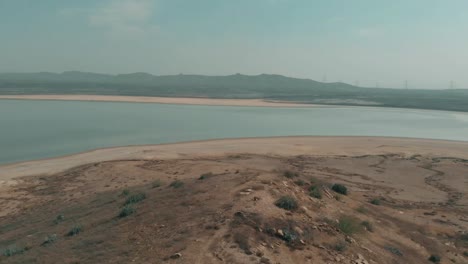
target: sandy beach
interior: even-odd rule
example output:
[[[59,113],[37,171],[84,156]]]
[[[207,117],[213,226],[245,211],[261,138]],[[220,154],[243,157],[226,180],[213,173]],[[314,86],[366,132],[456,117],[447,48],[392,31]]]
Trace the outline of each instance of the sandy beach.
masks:
[[[51,100],[74,101],[89,101],[112,102],[129,102],[148,103],[171,104],[200,105],[231,106],[244,106],[267,107],[315,107],[318,105],[285,102],[279,101],[255,99],[224,99],[202,98],[164,97],[129,96],[94,95],[0,95],[0,99],[32,100]]]
[[[251,138],[198,141],[183,143],[137,146],[129,146],[99,149],[77,154],[49,159],[29,161],[0,166],[0,181],[9,180],[16,177],[41,174],[53,174],[77,166],[90,163],[115,160],[138,159],[174,159],[186,157],[214,156],[238,153],[264,154],[285,156],[300,155],[314,155],[325,156],[342,155],[347,156],[374,155],[396,153],[407,156],[416,155],[428,155],[434,157],[454,157],[468,159],[468,142],[420,139],[373,137],[275,137],[271,138]]]

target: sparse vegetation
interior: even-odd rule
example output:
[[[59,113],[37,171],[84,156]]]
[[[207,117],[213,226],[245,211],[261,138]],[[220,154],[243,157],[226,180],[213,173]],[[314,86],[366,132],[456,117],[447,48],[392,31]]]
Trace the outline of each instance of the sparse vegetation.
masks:
[[[366,207],[362,206],[361,206],[357,208],[356,207],[356,211],[360,213],[364,214],[368,213],[368,209]]]
[[[135,211],[134,207],[130,204],[126,205],[121,209],[121,210],[118,216],[121,218],[122,218],[126,217],[134,213]]]
[[[290,171],[291,170],[286,170],[285,172],[284,170],[283,176],[290,179],[294,178],[299,176],[300,175],[296,172]]]
[[[51,234],[53,235],[47,235],[44,240],[42,244],[40,245],[44,246],[54,243],[57,239],[57,235],[55,234]]]
[[[320,187],[318,186],[313,186],[309,188],[309,194],[310,196],[318,199],[322,199],[322,192]]]
[[[303,186],[307,184],[306,183],[304,180],[300,179],[298,181],[297,179],[294,183],[299,186]]]
[[[434,263],[440,263],[441,259],[441,257],[437,255],[431,255],[428,260]]]
[[[26,247],[19,247],[15,245],[13,245],[3,250],[2,255],[6,257],[10,257],[15,255],[22,254],[29,249]]]
[[[377,198],[372,199],[370,202],[370,203],[374,205],[380,205],[381,204],[381,200]]]
[[[141,192],[140,193],[134,194],[128,197],[126,200],[124,205],[126,205],[135,204],[140,202],[146,199],[146,194]]]
[[[67,234],[67,236],[75,236],[82,232],[82,226],[77,224],[75,224],[69,231]]]
[[[364,221],[362,222],[361,223],[361,224],[367,231],[372,232],[374,231],[374,228],[372,223],[368,221]]]
[[[213,176],[215,175],[211,172],[207,172],[209,173],[205,173],[201,175],[200,174],[199,180],[203,180]]]
[[[332,186],[332,190],[340,194],[347,195],[348,193],[347,187],[341,184],[335,184]]]
[[[152,188],[157,188],[162,186],[162,181],[158,179],[152,182]]]
[[[337,226],[344,234],[348,235],[352,235],[362,230],[362,226],[359,224],[359,220],[357,218],[350,216],[344,215],[339,218],[339,220]]]
[[[183,182],[179,180],[174,180],[176,181],[171,182],[169,186],[173,188],[179,188],[183,186],[184,186],[184,182]]]
[[[252,253],[250,249],[250,245],[249,242],[248,235],[242,232],[238,232],[234,234],[234,241],[239,247],[241,249],[246,253],[244,254],[251,255]]]
[[[58,224],[63,221],[64,221],[65,218],[63,214],[59,214],[59,216],[58,214],[54,220],[54,223],[57,224]]]
[[[339,241],[335,243],[333,247],[335,251],[342,252],[346,251],[347,247],[347,243],[345,241],[341,240],[339,240]]]
[[[126,196],[130,194],[130,191],[128,189],[124,189],[124,191],[123,189],[121,195],[124,196]]]
[[[403,253],[398,249],[394,247],[390,246],[386,246],[383,248],[395,255],[399,256],[403,256]]]
[[[283,209],[288,210],[294,210],[298,208],[298,204],[296,200],[292,197],[288,196],[284,196],[280,198],[275,202],[275,204],[276,206]]]
[[[464,251],[463,254],[465,257],[468,257],[468,251]]]

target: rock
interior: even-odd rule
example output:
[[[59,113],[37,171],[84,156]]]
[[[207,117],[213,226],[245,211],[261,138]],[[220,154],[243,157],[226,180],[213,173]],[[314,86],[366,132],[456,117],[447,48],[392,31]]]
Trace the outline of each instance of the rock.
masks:
[[[277,233],[278,236],[283,237],[284,237],[284,232],[280,229],[278,229],[276,233]]]
[[[180,253],[176,253],[172,255],[169,257],[172,259],[177,259],[182,257],[182,254]]]
[[[251,193],[249,192],[243,191],[239,193],[242,195],[248,195]]]
[[[294,231],[298,233],[299,235],[303,235],[304,231],[299,227],[295,226],[297,227],[294,227]]]
[[[345,240],[346,242],[351,243],[351,244],[356,243],[355,239],[351,238],[353,237],[347,236],[346,235]]]

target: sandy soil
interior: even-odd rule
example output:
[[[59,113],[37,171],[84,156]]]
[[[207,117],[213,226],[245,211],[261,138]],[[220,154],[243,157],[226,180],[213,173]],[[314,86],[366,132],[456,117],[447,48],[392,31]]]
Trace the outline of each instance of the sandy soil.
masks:
[[[0,256],[0,263],[268,263],[385,263],[427,263],[431,254],[442,258],[440,263],[468,263],[468,251],[468,143],[459,142],[392,138],[346,137],[286,137],[282,138],[238,139],[105,149],[54,159],[16,164],[0,167],[0,179],[11,182],[0,191],[0,253],[6,249],[16,249],[14,256]],[[285,211],[275,204],[283,196],[293,198],[298,207]],[[338,194],[330,187],[338,182],[348,188],[347,195]],[[120,215],[128,201],[133,212],[124,216]],[[74,227],[81,227],[79,234],[72,236],[67,234]],[[140,201],[131,198],[139,194],[144,196]]]
[[[95,95],[0,95],[0,99],[10,99],[33,100],[58,100],[81,101],[98,101],[121,102],[157,103],[166,104],[206,105],[231,106],[245,106],[268,107],[315,107],[318,105],[308,104],[304,104],[270,100],[254,99],[224,99],[202,98],[165,97],[128,96]]]

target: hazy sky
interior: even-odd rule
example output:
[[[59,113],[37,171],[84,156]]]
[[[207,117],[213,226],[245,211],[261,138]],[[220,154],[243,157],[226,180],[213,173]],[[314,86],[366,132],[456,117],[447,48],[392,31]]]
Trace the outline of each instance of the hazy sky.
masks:
[[[326,74],[327,81],[359,82],[361,86],[375,86],[377,82],[383,87],[402,87],[407,78],[410,88],[448,88],[450,80],[454,80],[457,88],[468,88],[468,0],[224,0],[0,0],[0,72],[16,72],[80,70],[107,73],[125,73],[143,71],[158,75],[185,73],[219,75],[238,73],[249,74],[272,73],[323,80]]]

